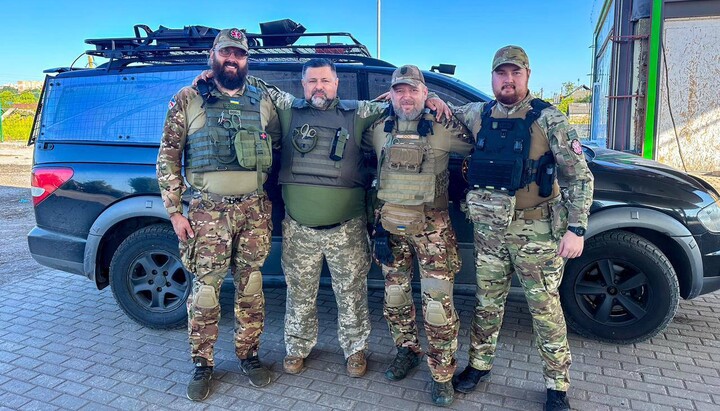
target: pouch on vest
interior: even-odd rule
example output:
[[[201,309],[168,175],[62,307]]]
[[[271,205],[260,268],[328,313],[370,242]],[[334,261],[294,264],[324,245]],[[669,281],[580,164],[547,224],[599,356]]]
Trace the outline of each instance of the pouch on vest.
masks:
[[[507,230],[512,220],[514,214],[516,197],[500,192],[485,190],[472,190],[466,195],[467,210],[468,216],[473,223],[480,224],[490,227],[494,230],[500,232]]]
[[[234,143],[238,161],[243,168],[250,170],[258,169],[265,172],[269,170],[272,164],[272,149],[269,136],[265,132],[253,127],[241,128],[235,135]]]
[[[418,173],[421,171],[420,167],[422,163],[424,154],[424,148],[418,145],[404,144],[393,144],[387,148],[387,162],[390,169],[398,171]]]
[[[332,144],[329,156],[330,159],[334,161],[339,162],[343,157],[346,144],[350,136],[349,132],[344,128],[339,128],[336,132]],[[336,164],[336,167],[340,167],[340,164]]]
[[[535,181],[539,188],[539,197],[549,197],[553,191],[553,187],[557,173],[557,166],[556,168],[553,152],[549,151],[539,158],[536,172]]]
[[[424,205],[414,206],[402,206],[385,203],[380,210],[380,221],[385,229],[392,234],[401,235],[416,235],[424,232],[426,226],[424,209]]]

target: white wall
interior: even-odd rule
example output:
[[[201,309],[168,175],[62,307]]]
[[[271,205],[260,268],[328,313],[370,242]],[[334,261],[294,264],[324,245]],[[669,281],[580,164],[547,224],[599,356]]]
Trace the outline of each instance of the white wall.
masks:
[[[658,94],[657,161],[683,169],[678,148],[678,140],[685,164],[689,171],[711,171],[720,170],[720,16],[713,17],[669,19],[664,22],[663,40],[668,73],[666,77],[664,61],[660,61],[660,77]]]

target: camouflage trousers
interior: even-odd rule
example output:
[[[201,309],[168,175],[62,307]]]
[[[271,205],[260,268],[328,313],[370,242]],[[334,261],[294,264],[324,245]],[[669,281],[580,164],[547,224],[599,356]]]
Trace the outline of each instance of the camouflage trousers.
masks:
[[[231,266],[235,289],[234,302],[235,325],[234,330],[234,344],[237,357],[243,359],[257,354],[264,321],[264,296],[262,290],[262,278],[260,270],[270,250],[271,238],[271,204],[267,197],[252,194],[223,201],[218,196],[195,194],[189,205],[188,217],[195,236],[186,243],[180,242],[181,259],[186,268],[194,274],[192,292],[187,302],[189,340],[193,359],[200,357],[205,358],[209,365],[214,365],[213,348],[219,333],[218,324],[221,313],[219,294],[223,281]]]
[[[511,209],[507,222],[495,221],[502,212],[490,210],[486,220],[480,217],[492,207],[495,199],[488,199],[484,202],[472,201],[470,197],[477,193],[471,191],[468,195],[468,212],[474,220],[474,238],[476,258],[477,299],[471,331],[470,363],[475,369],[486,370],[491,369],[494,359],[498,336],[503,320],[504,310],[513,272],[517,273],[519,281],[523,288],[533,320],[535,343],[544,365],[544,377],[547,388],[564,391],[569,389],[569,370],[571,358],[565,321],[559,297],[558,288],[562,279],[564,260],[557,255],[558,238],[551,225],[550,217],[530,220],[522,219],[510,221]]]
[[[454,278],[460,267],[456,237],[447,210],[427,210],[425,217],[427,225],[424,233],[409,236],[390,235],[390,243],[394,259],[391,265],[382,265],[385,283],[384,315],[388,323],[391,336],[397,347],[408,347],[418,354],[422,353],[419,342],[415,305],[412,296],[411,282],[414,270],[413,253],[417,256],[421,281],[421,289],[424,324],[429,346],[427,361],[433,380],[440,382],[450,381],[457,366],[455,356],[459,326],[459,321],[453,302],[453,290]]]
[[[325,229],[315,229],[301,225],[287,215],[283,222],[282,266],[287,284],[287,293],[284,337],[287,355],[305,358],[316,344],[318,331],[317,299],[320,277],[324,258],[327,263],[338,308],[338,340],[346,358],[359,351],[367,349],[367,342],[370,332],[367,287],[367,276],[370,266],[369,244],[365,217],[360,217],[352,219],[335,228]]]

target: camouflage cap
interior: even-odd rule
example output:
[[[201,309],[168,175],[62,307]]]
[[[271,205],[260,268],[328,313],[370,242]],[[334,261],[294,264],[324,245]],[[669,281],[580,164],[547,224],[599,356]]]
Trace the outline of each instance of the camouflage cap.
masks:
[[[247,38],[244,32],[236,28],[229,29],[225,29],[220,31],[216,37],[213,44],[213,48],[218,49],[228,47],[234,47],[239,48],[243,50],[248,51],[248,45]]]
[[[520,46],[508,45],[498,50],[495,54],[492,64],[492,71],[496,70],[500,65],[507,64],[512,64],[522,68],[529,69],[529,59],[526,53]]]
[[[405,65],[398,68],[393,72],[391,80],[391,86],[394,86],[398,84],[408,84],[414,87],[418,87],[421,84],[425,85],[424,77],[422,73],[417,66],[411,65]]]

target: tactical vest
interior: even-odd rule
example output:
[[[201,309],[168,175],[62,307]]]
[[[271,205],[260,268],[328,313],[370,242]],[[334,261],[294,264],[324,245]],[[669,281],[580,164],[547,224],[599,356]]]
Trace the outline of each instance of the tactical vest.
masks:
[[[496,101],[486,104],[481,117],[481,128],[477,135],[476,143],[468,165],[467,179],[470,185],[475,187],[490,188],[498,190],[506,190],[510,195],[514,195],[517,190],[527,186],[532,182],[536,182],[540,188],[539,196],[546,197],[552,195],[556,174],[555,160],[552,152],[548,151],[537,160],[529,159],[531,144],[531,126],[540,116],[542,110],[551,105],[541,99],[534,99],[530,102],[531,110],[527,112],[525,118],[509,119],[505,118],[499,119],[490,116]]]
[[[388,203],[407,206],[421,205],[425,203],[433,203],[436,196],[437,177],[435,173],[435,154],[425,134],[432,129],[421,132],[416,130],[399,132],[393,115],[385,124],[387,139],[380,156],[378,167],[378,198]]]
[[[260,163],[260,171],[267,171],[271,164],[272,154],[269,138],[262,130],[260,107],[261,96],[258,90],[250,85],[246,85],[246,91],[240,96],[230,97],[216,92],[204,101],[206,120],[205,125],[187,137],[185,151],[185,168],[194,172],[231,171],[255,171]]]
[[[340,100],[334,109],[322,110],[315,109],[304,99],[295,99],[292,105],[292,121],[282,140],[282,164],[279,176],[279,184],[306,184],[320,186],[353,188],[365,186],[366,180],[363,163],[364,157],[354,135],[356,111],[358,107],[357,101]]]

